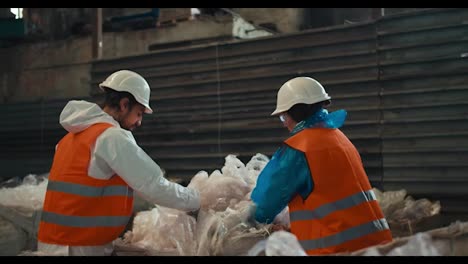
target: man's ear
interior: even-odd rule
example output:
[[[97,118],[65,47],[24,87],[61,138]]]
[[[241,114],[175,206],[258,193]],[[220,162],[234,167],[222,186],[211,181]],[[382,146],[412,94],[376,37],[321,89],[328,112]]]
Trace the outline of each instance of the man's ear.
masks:
[[[119,103],[120,109],[122,111],[127,110],[129,106],[129,99],[127,98],[122,98]]]

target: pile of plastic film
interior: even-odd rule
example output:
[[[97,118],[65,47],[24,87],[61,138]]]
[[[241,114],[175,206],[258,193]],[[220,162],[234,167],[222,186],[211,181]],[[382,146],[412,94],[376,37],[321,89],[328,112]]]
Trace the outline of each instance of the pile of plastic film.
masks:
[[[327,255],[330,256],[468,256],[468,222],[463,222],[457,221],[448,226],[423,232],[419,232],[414,235],[404,237],[396,238],[389,243],[373,246],[352,252],[345,252]],[[308,256],[300,245],[297,239],[293,234],[283,231],[274,232],[274,233],[266,239],[259,242],[248,252],[248,256]]]
[[[259,242],[248,252],[248,256],[308,256],[304,250],[297,239],[296,236],[291,233],[284,231],[277,231],[270,236],[266,239]]]
[[[141,212],[137,215],[133,223],[133,230],[126,233],[123,240],[119,241],[120,245],[138,248],[144,248],[149,255],[189,255],[208,256],[231,255],[255,255],[251,250],[257,247],[257,251],[262,248],[264,255],[300,255],[304,254],[293,241],[293,235],[282,232],[276,232],[271,236],[271,225],[259,224],[254,225],[246,220],[252,204],[250,196],[259,175],[269,160],[264,154],[256,154],[246,165],[234,155],[228,155],[225,159],[225,163],[221,170],[215,170],[210,174],[205,171],[201,171],[194,176],[187,187],[197,189],[202,194],[201,209],[196,219],[183,212],[157,206],[153,210]],[[407,194],[405,190],[385,192],[374,189],[378,200],[390,225],[394,226],[404,223],[416,223],[420,220],[439,213],[441,208],[439,202],[433,203],[426,199],[415,200]],[[274,223],[289,226],[289,216],[287,206],[275,219]]]
[[[47,181],[48,174],[37,175],[33,174],[30,174],[21,179],[18,177],[13,178],[0,184],[0,205],[5,207],[14,208],[19,208],[25,210],[41,210],[44,202],[45,194],[47,186],[48,180]]]
[[[390,191],[382,192],[374,187],[374,192],[379,203],[392,231],[393,237],[411,235],[413,234],[411,228],[415,228],[420,224],[422,220],[427,219],[440,213],[441,206],[439,201],[432,202],[427,199],[418,199],[416,200],[412,197],[407,195],[406,190]]]
[[[423,232],[419,232],[414,235],[395,238],[392,242],[363,249],[355,252],[340,254],[340,255],[363,256],[468,256],[468,222],[464,222],[456,221],[448,226],[430,230]]]
[[[15,177],[0,183],[0,256],[5,255],[16,255],[24,250],[30,249],[30,245],[33,245],[35,240],[34,225],[36,215],[35,212],[41,210],[44,201],[47,184],[47,180],[48,174],[36,175],[32,173],[24,177]]]
[[[123,239],[123,243],[138,248],[143,248],[151,255],[195,255],[197,250],[195,240],[195,234],[196,222],[195,218],[188,215],[184,212],[178,210],[162,207],[157,207],[149,211],[143,211],[138,213],[133,222],[133,227],[132,231],[126,232]]]
[[[209,174],[205,171],[201,171],[194,176],[188,186],[198,190],[203,198],[201,202],[201,208],[196,219],[183,212],[158,206],[150,211],[141,212],[135,217],[132,230],[126,233],[123,240],[118,242],[122,246],[133,246],[145,249],[149,255],[191,255],[206,256],[229,255],[246,255],[255,244],[269,236],[271,225],[258,224],[254,226],[247,221],[251,204],[250,195],[256,183],[258,176],[269,160],[267,156],[257,153],[246,165],[234,155],[228,155],[225,159],[225,166],[220,170],[216,170]],[[284,225],[289,226],[289,221],[287,208],[278,216],[275,223],[279,221]]]

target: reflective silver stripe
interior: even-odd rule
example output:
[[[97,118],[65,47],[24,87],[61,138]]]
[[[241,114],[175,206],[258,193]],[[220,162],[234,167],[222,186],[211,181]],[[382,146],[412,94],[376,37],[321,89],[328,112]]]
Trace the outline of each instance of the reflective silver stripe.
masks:
[[[306,210],[290,212],[290,221],[309,220],[320,219],[335,211],[340,210],[346,209],[360,204],[366,202],[376,200],[376,196],[372,190],[361,192],[358,193],[338,201],[320,206],[314,210]]]
[[[321,248],[325,248],[338,245],[350,240],[352,240],[376,232],[385,230],[389,228],[387,221],[383,218],[365,224],[350,228],[339,233],[318,239],[310,240],[305,240],[299,241],[302,246],[305,250],[311,250]]]
[[[113,227],[126,225],[131,218],[128,216],[71,216],[53,213],[51,212],[43,211],[41,219],[42,221],[60,225],[72,227]]]
[[[95,187],[72,183],[63,182],[55,181],[49,181],[47,188],[48,190],[57,191],[73,194],[84,196],[92,197],[113,196],[126,196],[133,197],[133,190],[125,186],[115,186]]]

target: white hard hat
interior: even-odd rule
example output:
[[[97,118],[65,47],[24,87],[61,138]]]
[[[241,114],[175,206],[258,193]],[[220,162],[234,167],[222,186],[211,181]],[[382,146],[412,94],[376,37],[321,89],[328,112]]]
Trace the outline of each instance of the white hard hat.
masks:
[[[305,104],[312,104],[332,99],[326,92],[322,85],[317,81],[309,77],[297,77],[288,81],[282,85],[278,92],[277,97],[277,105],[275,111],[270,115],[275,115],[286,111],[296,104],[302,103]]]
[[[128,92],[134,96],[137,102],[145,107],[145,113],[151,114],[153,111],[149,105],[150,95],[150,88],[146,80],[140,75],[132,71],[126,70],[121,70],[111,74],[111,75],[107,77],[105,81],[99,84],[100,88],[106,87],[112,89],[116,91],[123,91]]]

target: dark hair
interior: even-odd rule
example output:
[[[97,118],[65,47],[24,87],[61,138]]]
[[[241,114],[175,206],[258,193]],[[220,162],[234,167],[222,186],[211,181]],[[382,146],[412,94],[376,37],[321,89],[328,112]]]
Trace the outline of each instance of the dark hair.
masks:
[[[120,103],[121,99],[126,98],[130,99],[129,100],[129,108],[130,110],[138,103],[133,95],[128,92],[121,91],[117,91],[106,87],[103,87],[104,92],[104,96],[103,100],[100,105],[103,107],[107,106],[108,107],[120,110]]]
[[[297,104],[291,107],[287,112],[290,117],[296,122],[298,123],[306,119],[310,116],[314,114],[323,107],[329,105],[330,101],[329,100],[325,101],[324,101],[313,104],[302,104],[304,103]]]

